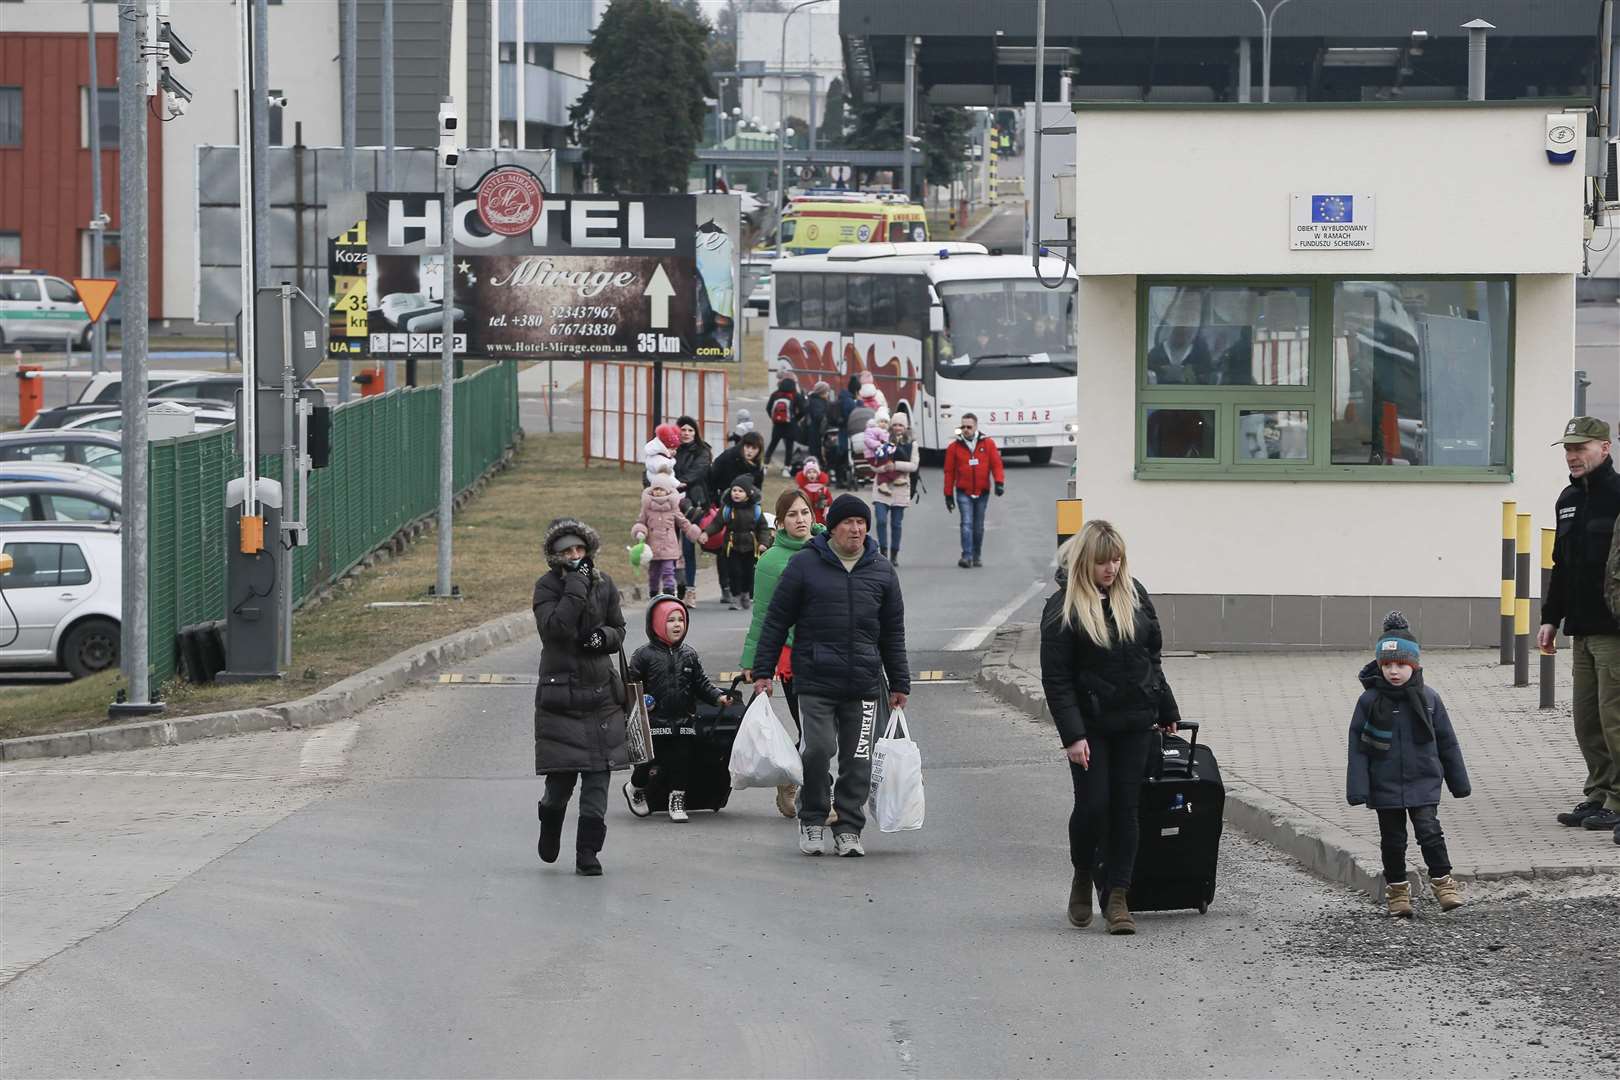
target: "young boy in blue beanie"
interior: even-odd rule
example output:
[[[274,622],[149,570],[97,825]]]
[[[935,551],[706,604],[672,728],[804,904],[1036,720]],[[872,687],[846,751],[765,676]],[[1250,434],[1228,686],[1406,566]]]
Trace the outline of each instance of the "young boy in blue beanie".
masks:
[[[1384,632],[1377,641],[1374,658],[1359,675],[1365,689],[1357,702],[1349,730],[1347,795],[1350,805],[1367,805],[1377,812],[1389,915],[1409,918],[1414,914],[1405,861],[1408,816],[1428,870],[1435,898],[1445,912],[1462,905],[1438,816],[1442,778],[1455,799],[1469,796],[1470,786],[1459,743],[1443,703],[1435,690],[1424,685],[1419,645],[1405,618],[1396,610],[1385,617]]]

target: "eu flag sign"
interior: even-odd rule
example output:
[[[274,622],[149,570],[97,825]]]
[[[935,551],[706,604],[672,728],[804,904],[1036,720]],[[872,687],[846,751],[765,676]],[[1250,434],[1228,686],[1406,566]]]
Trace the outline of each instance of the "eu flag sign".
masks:
[[[1354,195],[1311,195],[1311,222],[1316,223],[1354,223]]]

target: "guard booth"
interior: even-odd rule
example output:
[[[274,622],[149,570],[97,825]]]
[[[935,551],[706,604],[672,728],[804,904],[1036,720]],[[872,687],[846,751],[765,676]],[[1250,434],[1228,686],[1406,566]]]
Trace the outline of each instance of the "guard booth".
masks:
[[[1089,516],[1113,520],[1129,541],[1131,568],[1153,592],[1171,648],[1366,648],[1385,610],[1404,610],[1427,646],[1488,646],[1498,641],[1501,500],[1512,499],[1546,526],[1566,477],[1561,451],[1551,446],[1572,411],[1575,277],[1581,266],[1584,116],[1571,103],[1539,101],[1188,105],[1075,103],[1077,174],[1071,203],[1077,237],[1079,377],[1078,492]],[[1553,137],[1574,122],[1573,155]]]

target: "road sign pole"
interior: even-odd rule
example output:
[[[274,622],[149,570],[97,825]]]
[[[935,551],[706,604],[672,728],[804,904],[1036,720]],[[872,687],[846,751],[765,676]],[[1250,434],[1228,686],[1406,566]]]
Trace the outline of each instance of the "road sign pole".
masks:
[[[281,661],[284,670],[290,670],[292,661],[292,616],[295,590],[293,578],[293,531],[288,528],[289,522],[298,521],[301,508],[293,505],[298,449],[294,414],[297,398],[293,352],[292,301],[297,291],[290,283],[282,282],[280,292],[283,347],[282,366],[282,405],[283,435],[281,455],[282,496],[281,533],[279,550],[273,554],[280,560],[278,576],[281,590]]]
[[[111,706],[109,716],[157,712],[162,706],[151,703],[148,652],[148,518],[147,361],[149,306],[147,204],[148,102],[144,54],[145,0],[124,0],[119,6],[118,65],[120,125],[121,236],[124,251],[123,274],[125,289],[120,390],[123,424],[121,433],[123,510],[121,656],[128,701]]]
[[[381,102],[381,120],[384,145],[383,170],[383,190],[389,192],[395,191],[393,164],[395,132],[395,53],[393,0],[383,0],[380,48]],[[385,388],[391,391],[397,387],[397,364],[391,356],[381,361],[384,370]]]
[[[342,0],[340,43],[343,100],[342,115],[343,158],[346,190],[353,192],[356,188],[356,148],[357,62],[357,0]],[[349,402],[352,392],[352,357],[346,340],[343,351],[339,354],[337,399],[340,404]]]
[[[453,305],[454,277],[453,206],[455,195],[455,167],[445,167],[440,170],[443,180],[441,200],[443,254],[439,493],[436,597],[448,598],[454,594],[451,579],[454,481],[454,338]]]
[[[104,253],[104,229],[102,194],[102,172],[100,126],[98,54],[98,38],[95,25],[95,2],[85,4],[87,13],[88,61],[89,88],[88,97],[89,119],[89,139],[91,154],[92,213],[89,225],[90,245],[90,275],[95,278],[105,278]],[[106,331],[104,322],[97,318],[91,327],[92,359],[92,372],[100,374],[106,367]]]

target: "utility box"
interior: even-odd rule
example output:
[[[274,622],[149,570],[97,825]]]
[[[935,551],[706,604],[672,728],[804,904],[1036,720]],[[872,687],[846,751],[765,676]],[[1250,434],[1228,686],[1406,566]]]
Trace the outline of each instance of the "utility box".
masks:
[[[226,593],[226,669],[217,675],[220,682],[242,682],[280,677],[281,603],[278,590],[287,586],[278,567],[282,497],[281,483],[265,477],[257,480],[257,493],[264,526],[265,545],[259,553],[243,554],[240,542],[242,517],[246,500],[246,484],[240,476],[228,483],[225,513],[227,570]]]
[[[150,405],[148,409],[148,441],[159,441],[194,434],[196,410],[177,402],[171,401]]]

